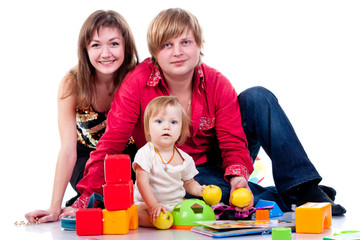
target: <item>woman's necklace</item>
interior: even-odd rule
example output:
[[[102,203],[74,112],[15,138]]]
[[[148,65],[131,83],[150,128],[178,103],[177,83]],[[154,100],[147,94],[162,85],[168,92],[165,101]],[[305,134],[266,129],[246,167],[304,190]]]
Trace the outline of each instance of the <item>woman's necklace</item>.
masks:
[[[162,162],[165,166],[165,170],[167,171],[168,167],[167,169],[167,164],[168,164],[173,160],[175,153],[175,145],[173,148],[173,154],[169,161],[167,162],[164,161],[161,155],[155,146],[154,147],[155,151],[160,157],[162,161]]]

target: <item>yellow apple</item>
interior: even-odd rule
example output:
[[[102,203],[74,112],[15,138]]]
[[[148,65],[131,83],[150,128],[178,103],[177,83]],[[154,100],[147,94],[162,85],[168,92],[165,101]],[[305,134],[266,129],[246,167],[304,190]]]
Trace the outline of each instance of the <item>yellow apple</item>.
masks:
[[[202,196],[204,200],[207,204],[211,206],[214,205],[218,204],[220,201],[222,196],[222,192],[220,188],[218,186],[214,185],[209,185],[203,188]]]
[[[248,189],[244,188],[240,188],[234,191],[233,191],[230,197],[230,200],[232,204],[238,207],[244,207],[248,206],[251,202],[252,201],[252,197],[251,193]]]
[[[153,222],[153,224],[156,228],[161,229],[167,229],[171,227],[173,223],[173,217],[171,213],[167,211],[165,213],[162,211],[161,211],[158,217]]]

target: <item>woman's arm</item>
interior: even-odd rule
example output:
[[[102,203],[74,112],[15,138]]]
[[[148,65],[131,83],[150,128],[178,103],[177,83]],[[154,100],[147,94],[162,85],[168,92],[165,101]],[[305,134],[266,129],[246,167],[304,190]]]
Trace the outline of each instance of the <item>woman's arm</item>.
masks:
[[[77,139],[76,126],[76,96],[71,95],[63,99],[61,97],[67,88],[69,83],[72,79],[68,76],[61,81],[58,92],[58,125],[61,143],[61,147],[58,155],[55,173],[52,196],[50,207],[48,210],[39,210],[26,214],[26,218],[31,222],[35,222],[37,221],[42,222],[57,221],[61,212],[61,207],[64,194],[72,174],[76,160],[77,155],[76,150]]]

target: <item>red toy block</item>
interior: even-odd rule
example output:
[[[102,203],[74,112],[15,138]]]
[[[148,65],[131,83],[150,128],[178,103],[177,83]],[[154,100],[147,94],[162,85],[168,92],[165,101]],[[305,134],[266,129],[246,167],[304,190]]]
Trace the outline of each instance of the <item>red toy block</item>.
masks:
[[[125,210],[129,208],[133,203],[134,200],[133,195],[133,181],[131,180],[127,182],[115,183],[106,183],[104,186],[104,200],[105,208],[108,210],[112,211],[121,210]]]
[[[98,208],[91,208],[87,209],[79,209],[76,213],[76,231],[77,235],[81,236],[84,235],[102,235],[103,228],[102,215],[102,209]]]
[[[108,183],[112,183],[127,182],[131,180],[131,161],[129,155],[123,154],[119,154],[117,155],[107,155],[105,158],[105,181]]]

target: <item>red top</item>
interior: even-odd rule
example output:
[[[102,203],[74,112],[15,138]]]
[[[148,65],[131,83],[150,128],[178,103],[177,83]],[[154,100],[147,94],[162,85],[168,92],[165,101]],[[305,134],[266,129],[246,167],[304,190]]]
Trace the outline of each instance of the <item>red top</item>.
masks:
[[[185,143],[178,147],[193,157],[196,165],[207,162],[206,152],[217,138],[222,154],[225,175],[233,175],[244,176],[247,180],[253,170],[252,159],[249,154],[246,137],[241,124],[240,111],[236,92],[228,79],[216,70],[202,63],[195,71],[193,81],[192,108],[190,134]],[[84,177],[77,185],[78,190],[83,194],[82,199],[89,196],[94,192],[102,194],[102,186],[104,182],[104,159],[107,154],[120,154],[124,149],[130,136],[134,137],[138,149],[146,144],[144,133],[143,120],[145,108],[152,99],[158,96],[170,94],[164,78],[159,69],[147,58],[128,74],[115,95],[107,120],[107,129],[97,145],[97,149],[92,152],[85,168]]]

